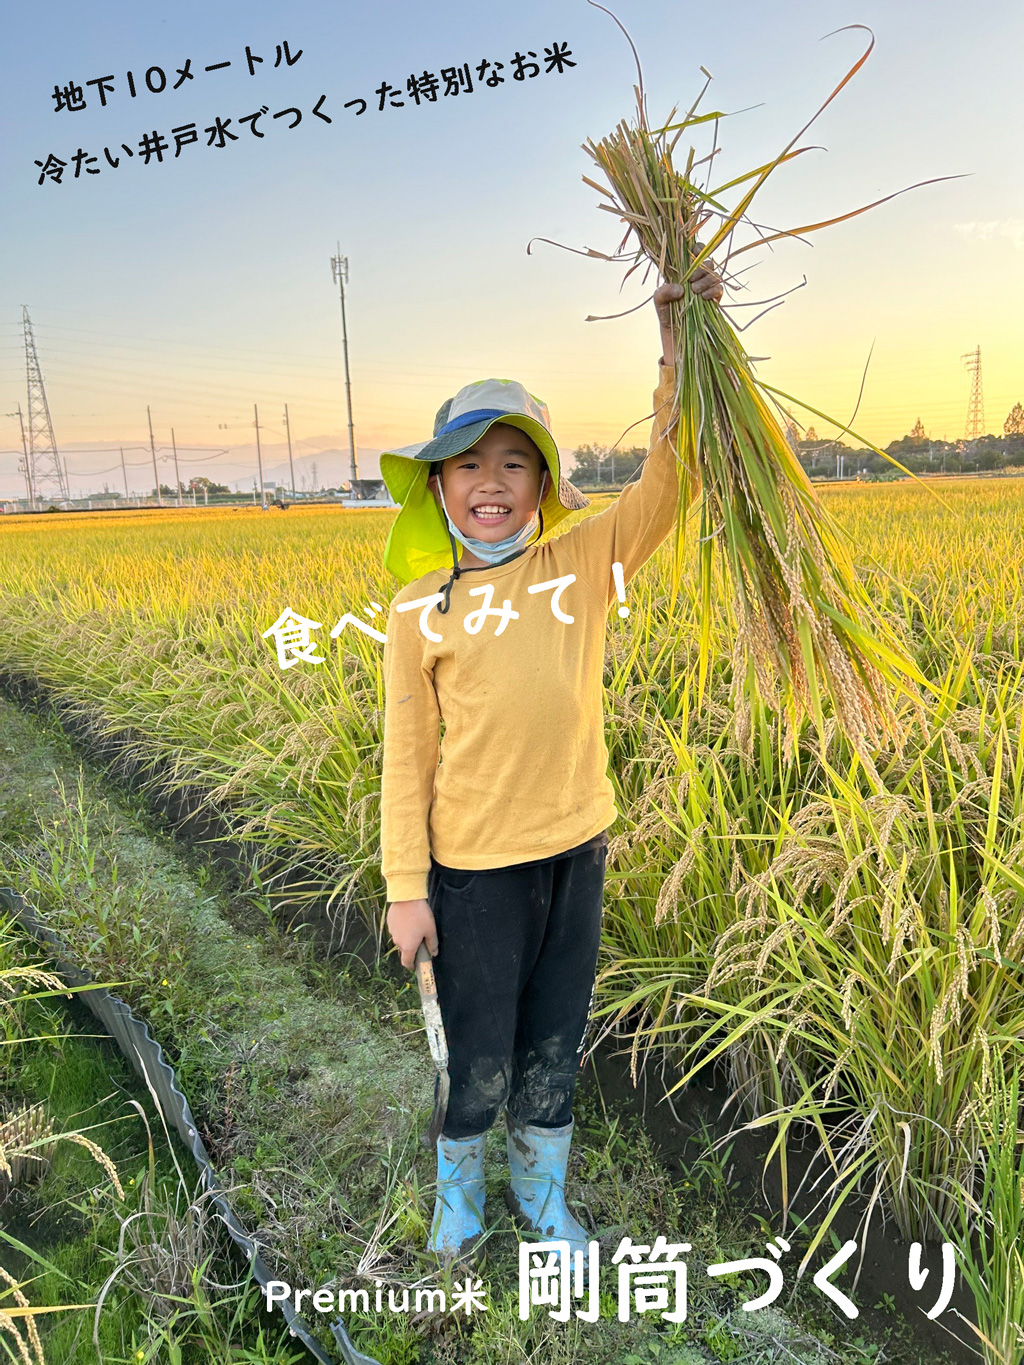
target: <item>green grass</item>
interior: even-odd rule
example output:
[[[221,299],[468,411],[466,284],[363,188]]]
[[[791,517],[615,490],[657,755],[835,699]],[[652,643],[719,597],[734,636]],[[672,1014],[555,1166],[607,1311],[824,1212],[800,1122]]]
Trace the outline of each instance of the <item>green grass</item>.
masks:
[[[75,761],[57,732],[44,741],[26,716],[2,706],[10,748],[4,772],[12,807],[35,811],[36,823],[18,815],[7,828],[6,875],[38,874],[33,897],[103,977],[107,937],[124,983],[118,991],[140,1007],[166,1003],[153,1028],[172,1057],[239,1212],[269,1243],[268,1261],[292,1284],[403,1284],[440,1282],[424,1246],[432,1202],[433,1161],[416,1140],[427,1119],[431,1069],[411,991],[351,964],[315,962],[298,940],[252,909],[260,892],[229,889],[195,854],[185,857]],[[72,1291],[93,1298],[112,1266],[94,1253],[115,1247],[121,1219],[149,1207],[141,1245],[192,1247],[192,1266],[220,1284],[235,1282],[241,1271],[215,1237],[197,1237],[186,1216],[188,1205],[153,1120],[156,1178],[149,1177],[145,1127],[117,1088],[138,1093],[108,1045],[73,1037],[65,1024],[59,1049],[28,1052],[15,1080],[20,1094],[47,1098],[61,1115],[90,1115],[124,1178],[125,1202],[89,1194],[98,1182],[84,1151],[61,1157],[24,1210],[40,1212],[39,1246],[56,1270],[33,1285],[32,1303],[55,1302]],[[706,1360],[737,1332],[751,1361],[773,1361],[772,1335],[787,1341],[798,1360],[860,1361],[840,1343],[834,1357],[788,1317],[739,1314],[713,1286],[692,1298],[691,1321],[669,1338],[647,1318],[620,1325],[610,1296],[598,1324],[553,1324],[537,1313],[524,1325],[517,1316],[517,1242],[503,1211],[504,1162],[497,1139],[488,1153],[487,1178],[494,1227],[484,1272],[491,1308],[468,1323],[447,1316],[415,1325],[396,1315],[349,1316],[357,1342],[384,1362],[543,1361]],[[605,1111],[596,1092],[580,1100],[570,1190],[614,1243],[627,1230],[636,1242],[683,1228],[698,1252],[691,1274],[728,1247],[756,1246],[759,1231],[726,1204],[721,1169],[711,1156],[693,1165],[688,1189],[673,1182],[636,1121]],[[286,1365],[272,1319],[259,1316],[252,1296],[160,1282],[152,1253],[123,1269],[101,1314],[101,1339],[111,1360],[151,1359],[260,1360]],[[45,1328],[52,1363],[91,1360],[91,1318],[77,1314]],[[153,980],[154,943],[179,947],[182,972],[165,986]],[[129,909],[141,969],[132,971],[130,943],[110,909]],[[324,1321],[308,1314],[329,1347]]]

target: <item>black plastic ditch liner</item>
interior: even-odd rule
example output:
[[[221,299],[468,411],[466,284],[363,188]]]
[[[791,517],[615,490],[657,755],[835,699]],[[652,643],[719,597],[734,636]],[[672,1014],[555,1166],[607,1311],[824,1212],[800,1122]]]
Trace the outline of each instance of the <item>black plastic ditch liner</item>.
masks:
[[[126,1058],[157,1100],[166,1122],[173,1127],[191,1152],[200,1173],[201,1187],[208,1192],[232,1239],[251,1263],[253,1276],[263,1290],[273,1277],[259,1254],[258,1244],[249,1237],[230,1205],[198,1134],[188,1101],[177,1085],[173,1068],[164,1060],[160,1044],[151,1037],[146,1023],[137,1018],[126,1003],[102,987],[82,991],[79,996],[115,1040]],[[51,930],[45,926],[22,896],[11,888],[0,886],[0,909],[5,910],[31,934],[57,954],[55,971],[70,987],[79,988],[95,983],[90,973],[68,961],[69,947]],[[304,1320],[287,1301],[278,1304],[291,1332],[321,1365],[340,1365],[314,1338]],[[354,1346],[341,1319],[337,1318],[329,1324],[344,1365],[380,1365],[376,1359],[361,1353]]]

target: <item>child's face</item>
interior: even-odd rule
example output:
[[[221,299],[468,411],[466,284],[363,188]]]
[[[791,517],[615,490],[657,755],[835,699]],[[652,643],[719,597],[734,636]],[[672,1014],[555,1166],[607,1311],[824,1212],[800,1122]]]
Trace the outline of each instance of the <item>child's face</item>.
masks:
[[[542,485],[546,491],[550,476],[541,452],[527,435],[512,425],[497,421],[472,448],[443,462],[441,475],[445,500],[449,515],[460,532],[487,542],[496,542],[516,533],[529,521],[537,507]],[[428,480],[437,499],[437,475]]]

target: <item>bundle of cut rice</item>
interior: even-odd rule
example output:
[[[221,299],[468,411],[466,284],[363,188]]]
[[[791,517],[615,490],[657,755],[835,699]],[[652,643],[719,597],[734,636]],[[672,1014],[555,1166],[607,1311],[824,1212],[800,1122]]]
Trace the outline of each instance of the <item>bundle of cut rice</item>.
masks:
[[[750,361],[723,309],[688,290],[672,312],[678,350],[677,391],[680,491],[675,563],[678,576],[684,519],[699,479],[701,632],[699,688],[703,693],[710,654],[712,561],[717,546],[725,558],[738,624],[733,700],[738,706],[757,695],[787,716],[787,746],[792,747],[801,718],[809,715],[823,734],[822,692],[828,692],[837,722],[861,754],[887,740],[899,749],[903,734],[892,704],[897,693],[913,697],[923,678],[893,628],[874,611],[837,526],[821,504],[773,409],[772,390],[754,377]],[[652,131],[648,125],[641,77],[635,123],[622,122],[608,138],[583,145],[607,177],[611,191],[583,177],[610,202],[600,204],[629,224],[614,260],[633,261],[626,275],[646,264],[665,281],[684,283],[721,248],[724,279],[733,256],[776,237],[800,235],[828,224],[819,223],[770,235],[730,252],[733,234],[771,170],[809,148],[793,148],[808,124],[772,162],[710,191],[695,182],[696,167],[713,163],[715,152],[699,161],[692,146],[682,171],[673,166],[673,151],[686,129],[715,120],[723,115],[696,113],[705,89],[683,119]],[[824,108],[866,60],[870,46],[820,108]],[[746,185],[734,207],[725,208],[721,195]]]

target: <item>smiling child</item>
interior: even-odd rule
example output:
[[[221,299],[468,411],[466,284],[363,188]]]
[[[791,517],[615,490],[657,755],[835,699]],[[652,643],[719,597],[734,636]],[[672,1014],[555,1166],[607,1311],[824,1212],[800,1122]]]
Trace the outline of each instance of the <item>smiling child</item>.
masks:
[[[386,696],[381,807],[382,870],[387,884],[389,931],[408,969],[422,941],[431,952],[449,1049],[450,1099],[437,1151],[439,1181],[428,1247],[446,1259],[468,1254],[484,1232],[484,1148],[487,1132],[505,1106],[512,1212],[528,1229],[581,1250],[589,1237],[565,1204],[564,1186],[572,1131],[572,1102],[586,1034],[598,954],[608,828],[616,817],[602,717],[605,615],[617,597],[612,565],[619,562],[627,582],[654,553],[674,525],[679,490],[672,415],[675,377],[670,305],[684,297],[684,287],[666,283],[654,295],[663,341],[650,450],[639,478],[608,509],[539,544],[540,536],[588,502],[563,476],[545,405],[516,382],[490,379],[469,385],[441,406],[431,440],[381,455],[381,473],[400,508],[384,553],[387,566],[407,584],[391,602],[384,658]],[[706,269],[691,281],[694,295],[717,302],[723,294],[718,276]]]

